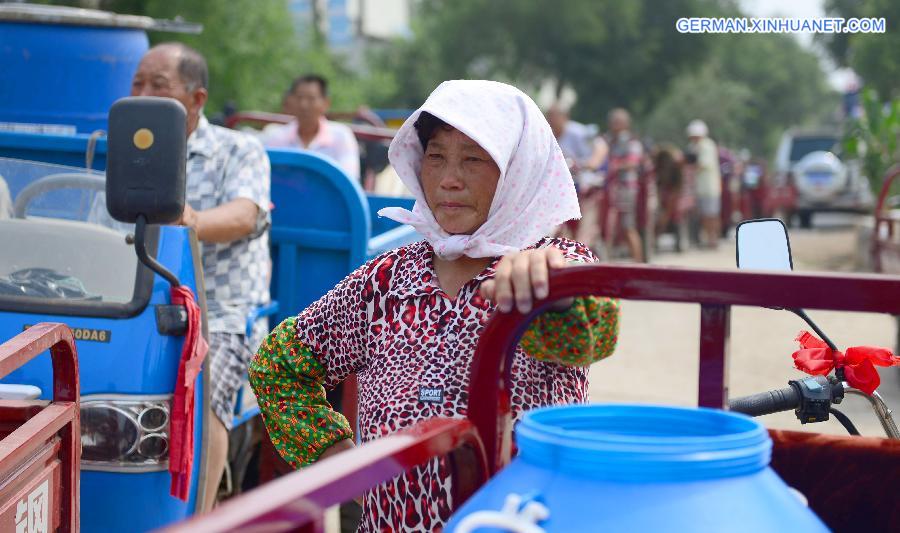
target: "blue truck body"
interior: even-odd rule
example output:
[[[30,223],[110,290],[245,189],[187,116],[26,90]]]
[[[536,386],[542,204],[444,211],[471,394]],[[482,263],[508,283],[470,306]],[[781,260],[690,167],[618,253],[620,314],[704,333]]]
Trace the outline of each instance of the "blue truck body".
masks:
[[[271,316],[272,323],[299,311],[324,294],[352,270],[377,254],[419,238],[412,228],[374,217],[377,209],[389,205],[412,207],[412,200],[368,196],[330,160],[304,151],[271,150],[273,211],[270,239],[273,262],[272,299],[278,301],[278,311]],[[30,324],[46,321],[63,322],[84,332],[109,331],[107,342],[98,342],[86,336],[77,342],[83,402],[113,398],[171,398],[184,337],[161,334],[158,330],[157,306],[169,304],[169,283],[154,273],[147,301],[121,316],[94,316],[70,310],[60,313],[48,310],[22,309],[0,297],[0,338],[10,338]],[[83,531],[145,531],[189,517],[195,511],[197,487],[203,460],[204,372],[197,382],[194,474],[190,500],[184,503],[169,495],[169,473],[162,467],[140,471],[100,467],[85,460],[81,478],[81,522]],[[56,135],[0,132],[0,158],[45,162],[84,168],[88,135]],[[196,238],[183,227],[162,226],[151,244],[158,260],[195,291],[203,285]],[[50,394],[50,358],[39,358],[4,379],[4,383],[31,384]],[[254,401],[239,401],[234,418],[238,425],[253,418],[258,412]],[[92,167],[99,171],[105,167],[107,145],[102,137],[95,144]],[[13,199],[22,190],[23,180],[8,179]],[[79,191],[55,191],[77,202]],[[66,251],[75,254],[92,254],[90,249]]]

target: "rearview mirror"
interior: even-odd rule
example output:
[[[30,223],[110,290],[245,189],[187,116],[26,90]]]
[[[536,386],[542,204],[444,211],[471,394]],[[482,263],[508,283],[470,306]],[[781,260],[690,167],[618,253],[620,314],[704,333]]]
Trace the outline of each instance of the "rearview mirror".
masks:
[[[762,270],[789,271],[793,269],[790,246],[787,230],[782,221],[777,219],[760,219],[741,222],[737,227],[737,265],[739,269]]]
[[[186,111],[178,101],[168,98],[146,97],[126,97],[115,102],[110,109],[107,160],[106,195],[107,209],[113,218],[122,222],[135,223],[134,244],[139,261],[162,276],[174,287],[180,286],[178,278],[147,252],[145,240],[147,224],[167,224],[179,220],[184,210],[186,178]]]
[[[106,191],[107,208],[113,218],[122,222],[135,223],[141,214],[149,225],[172,223],[181,217],[185,202],[186,148],[186,111],[178,101],[170,98],[146,97],[126,97],[115,102],[109,112],[109,124]]]

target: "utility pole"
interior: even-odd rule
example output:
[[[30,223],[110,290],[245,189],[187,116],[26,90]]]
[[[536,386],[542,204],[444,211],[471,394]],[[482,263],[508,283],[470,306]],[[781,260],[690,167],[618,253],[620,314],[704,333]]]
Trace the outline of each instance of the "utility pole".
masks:
[[[328,4],[327,0],[311,0],[310,2],[312,13],[312,20],[313,24],[314,40],[316,44],[324,46],[327,42],[327,38],[329,27]]]

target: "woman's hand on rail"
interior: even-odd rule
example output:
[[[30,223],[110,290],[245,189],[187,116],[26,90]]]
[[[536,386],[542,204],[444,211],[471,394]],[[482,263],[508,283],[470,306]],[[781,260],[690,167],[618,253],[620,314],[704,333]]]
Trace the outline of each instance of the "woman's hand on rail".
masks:
[[[527,313],[532,309],[534,301],[546,298],[549,292],[548,274],[551,268],[565,268],[568,264],[561,250],[552,247],[538,249],[526,250],[504,256],[497,265],[494,279],[483,282],[480,290],[483,297],[494,302],[500,312],[510,312],[514,304],[520,313]],[[567,298],[554,303],[550,309],[554,311],[564,311],[571,306],[573,299]]]

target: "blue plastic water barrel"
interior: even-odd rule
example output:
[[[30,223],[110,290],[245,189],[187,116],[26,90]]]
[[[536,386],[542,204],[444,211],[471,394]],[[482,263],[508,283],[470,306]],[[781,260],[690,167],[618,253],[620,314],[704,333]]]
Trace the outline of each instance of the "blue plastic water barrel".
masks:
[[[107,111],[115,100],[129,94],[132,77],[142,56],[148,49],[148,41],[144,28],[150,19],[62,7],[7,4],[0,7],[0,82],[0,129],[20,131],[67,133],[87,133],[107,127]]]
[[[458,510],[445,530],[449,532],[528,531],[540,532],[613,531],[747,532],[771,531],[812,532],[828,531],[826,526],[815,516],[769,467],[772,443],[765,429],[753,419],[737,414],[707,409],[619,405],[585,405],[545,408],[526,413],[515,429],[519,455]],[[519,529],[500,526],[511,522],[519,524]]]

